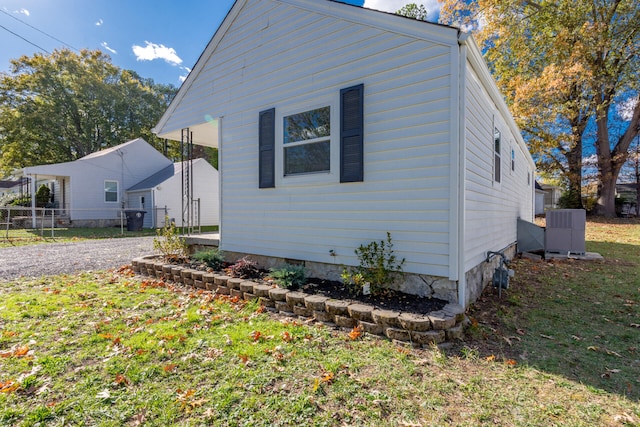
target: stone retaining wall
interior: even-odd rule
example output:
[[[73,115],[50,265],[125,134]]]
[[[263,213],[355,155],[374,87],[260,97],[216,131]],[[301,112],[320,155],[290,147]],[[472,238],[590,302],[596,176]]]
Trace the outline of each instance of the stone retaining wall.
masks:
[[[164,263],[153,257],[144,257],[132,260],[132,270],[139,274],[214,292],[250,300],[256,299],[268,310],[289,316],[298,316],[314,319],[319,322],[345,328],[361,327],[362,331],[381,336],[403,343],[409,343],[415,347],[427,347],[431,345],[463,338],[464,325],[468,322],[463,307],[457,304],[447,304],[443,309],[424,315],[379,309],[370,305],[333,299],[323,296],[288,290],[273,285],[229,277],[221,273],[206,272]]]

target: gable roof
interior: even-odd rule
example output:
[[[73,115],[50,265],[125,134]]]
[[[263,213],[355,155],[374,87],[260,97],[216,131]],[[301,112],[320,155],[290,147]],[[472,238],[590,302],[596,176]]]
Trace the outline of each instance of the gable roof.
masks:
[[[147,142],[142,138],[137,138],[127,142],[111,147],[100,150],[89,154],[76,160],[86,160],[98,158],[106,156],[115,153],[119,150],[121,150],[127,147],[132,145],[137,144],[141,141],[145,143]]]
[[[70,176],[71,172],[78,169],[84,164],[92,164],[99,165],[107,156],[116,155],[119,153],[126,153],[126,148],[136,146],[148,152],[150,156],[157,155],[157,158],[164,158],[168,162],[171,162],[142,138],[136,138],[136,139],[89,154],[76,160],[67,162],[26,167],[22,170],[25,175],[31,175],[33,174],[51,176]]]
[[[149,190],[161,184],[174,176],[179,175],[182,173],[184,162],[176,162],[159,171],[151,176],[127,189],[126,191],[138,191]],[[207,162],[202,158],[197,158],[192,160],[194,165],[201,161]]]
[[[126,191],[134,191],[147,190],[155,187],[166,181],[168,179],[178,174],[182,168],[175,166],[179,163],[174,163],[161,170],[149,177],[127,189]]]
[[[457,38],[460,31],[456,28],[442,24],[418,20],[391,13],[385,12],[345,3],[335,0],[269,0],[276,3],[295,7],[309,12],[383,29],[392,32],[428,40],[445,45],[457,45]],[[236,0],[200,56],[176,95],[163,115],[152,131],[161,137],[179,141],[181,129],[165,129],[170,117],[182,102],[186,94],[202,72],[208,60],[216,50],[219,44],[248,1],[249,0]],[[200,145],[211,146],[211,141],[217,141],[217,122],[211,118],[203,117],[201,124],[196,124],[192,130],[196,129],[193,142]]]

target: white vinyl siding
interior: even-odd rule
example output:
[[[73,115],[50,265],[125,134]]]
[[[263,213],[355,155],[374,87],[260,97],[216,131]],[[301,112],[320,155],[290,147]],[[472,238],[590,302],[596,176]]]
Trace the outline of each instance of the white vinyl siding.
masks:
[[[358,264],[353,250],[361,244],[382,239],[390,232],[398,255],[406,258],[405,271],[449,277],[450,143],[452,45],[438,44],[270,1],[248,0],[218,44],[211,60],[206,62],[167,126],[171,128],[187,127],[194,124],[194,119],[209,114],[213,117],[224,117],[220,153],[223,173],[222,196],[223,209],[221,249],[226,250],[338,264]],[[331,146],[332,168],[321,180],[302,176],[277,179],[275,188],[258,189],[258,113],[274,107],[277,117],[326,99],[337,110],[340,89],[364,83],[364,182],[339,184],[339,168],[333,165],[338,146]],[[457,47],[456,30],[443,28]]]
[[[532,187],[527,184],[527,175],[533,173],[519,145],[506,143],[516,139],[486,91],[481,85],[475,72],[471,67],[467,67],[465,106],[466,121],[465,126],[466,150],[465,207],[465,234],[464,245],[465,271],[481,263],[489,250],[495,251],[503,249],[516,241],[517,216],[531,222],[533,210],[533,198]],[[494,161],[497,153],[502,160],[501,183],[495,183]],[[500,153],[495,152],[494,129],[500,130],[501,135]],[[514,169],[511,174],[505,172],[511,170],[511,149],[514,149]],[[508,163],[503,159],[509,159]]]

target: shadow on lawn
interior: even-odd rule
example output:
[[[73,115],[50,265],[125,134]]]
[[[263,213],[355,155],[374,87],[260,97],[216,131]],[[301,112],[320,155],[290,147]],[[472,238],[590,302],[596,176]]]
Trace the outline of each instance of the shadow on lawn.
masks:
[[[605,257],[605,261],[534,261],[523,259],[513,260],[512,267],[516,273],[509,290],[503,292],[500,299],[490,286],[469,312],[473,325],[465,341],[451,350],[459,353],[464,346],[476,349],[480,357],[503,357],[548,373],[562,376],[570,381],[584,384],[592,389],[619,394],[633,400],[640,400],[640,253],[639,246],[606,242],[588,242],[589,250],[599,250]]]

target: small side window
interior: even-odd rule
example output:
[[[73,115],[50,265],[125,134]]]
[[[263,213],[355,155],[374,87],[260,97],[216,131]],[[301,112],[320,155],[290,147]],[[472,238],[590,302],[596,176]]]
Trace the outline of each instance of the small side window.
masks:
[[[515,151],[512,147],[511,149],[511,171],[514,172],[515,170]]]
[[[105,181],[104,190],[104,201],[107,202],[118,202],[118,182],[116,181]]]
[[[501,181],[501,132],[496,128],[494,128],[494,181],[500,183]]]

